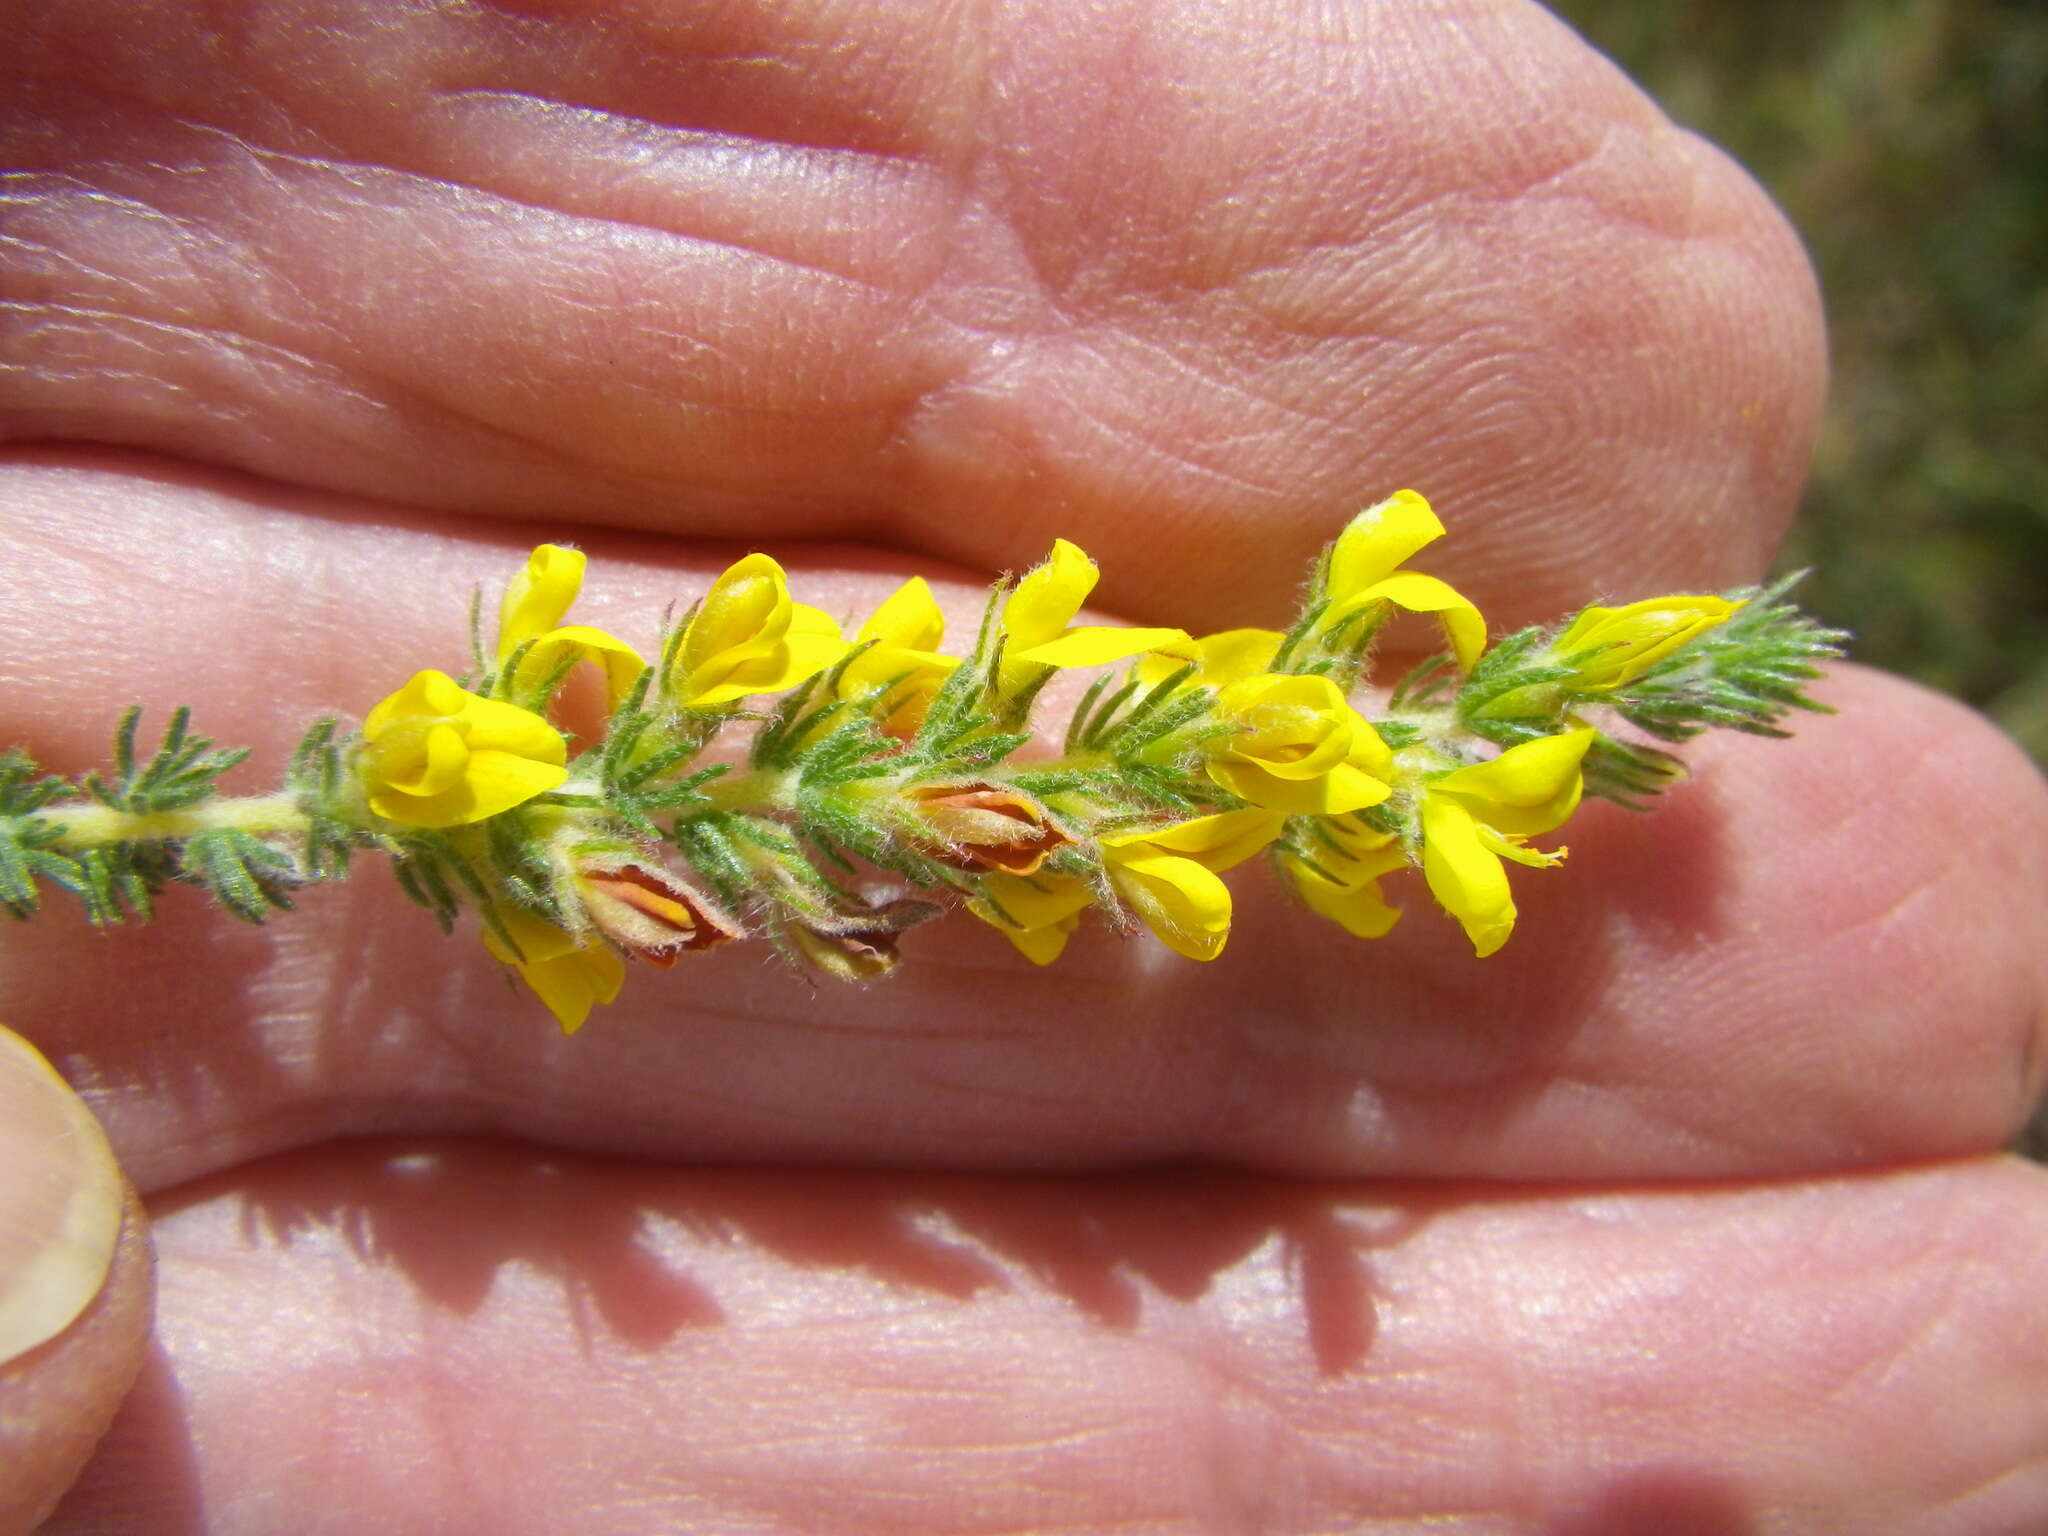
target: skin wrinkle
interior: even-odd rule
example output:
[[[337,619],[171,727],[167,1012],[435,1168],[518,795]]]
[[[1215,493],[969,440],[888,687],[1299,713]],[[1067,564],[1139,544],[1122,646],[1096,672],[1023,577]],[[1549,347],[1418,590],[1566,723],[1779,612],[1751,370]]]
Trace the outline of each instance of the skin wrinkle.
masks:
[[[60,169],[20,173],[37,178],[46,177],[77,188],[86,202],[109,207],[118,213],[164,223],[172,233],[167,245],[180,256],[184,284],[204,290],[214,301],[221,315],[273,310],[280,289],[296,302],[301,322],[324,328],[332,338],[336,331],[298,285],[275,264],[255,260],[247,243],[230,240],[217,229],[178,215],[142,197],[117,192]],[[238,267],[239,279],[231,302],[223,292],[221,283],[183,256],[194,245],[223,254]],[[144,159],[137,168],[177,176],[204,174],[217,168],[208,166],[184,166]],[[195,119],[173,116],[167,120],[182,130],[240,142],[234,136]],[[248,290],[252,273],[261,270],[265,285],[259,300],[253,300]],[[87,87],[81,87],[104,102],[123,98]],[[61,221],[70,199],[52,215]],[[152,282],[161,282],[164,274],[152,270]],[[252,155],[251,163],[260,173],[266,170]],[[281,188],[285,185],[279,177],[267,177]],[[120,283],[112,273],[105,274],[110,282]]]
[[[628,478],[601,461],[617,445],[591,441],[555,442],[499,425],[453,402],[427,392],[393,374],[354,365],[347,371],[380,388],[391,398],[379,398],[336,376],[332,381],[347,399],[379,414],[401,406],[574,467],[586,481],[615,484],[692,484],[702,471],[686,466],[659,475],[638,469]],[[266,352],[306,366],[305,382],[326,389],[331,381],[320,374],[331,366],[309,353],[232,330],[213,331],[135,315],[51,305],[25,306],[0,300],[0,310],[44,308],[205,341],[218,333],[228,353]],[[760,407],[743,411],[724,404],[704,408],[724,415],[805,416],[807,412]],[[119,375],[97,366],[88,376],[96,380],[125,376],[154,381],[149,374]],[[245,405],[229,419],[248,422],[259,421],[256,411]],[[337,437],[336,441],[359,450],[362,445],[351,438]],[[135,442],[145,446],[152,440],[146,434]],[[222,409],[216,401],[207,408],[218,414]]]
[[[334,144],[333,129],[345,133],[358,126],[358,116],[340,108],[329,76],[356,68],[385,82],[376,104],[388,103],[398,91],[419,86],[427,65],[481,57],[511,79],[537,64],[554,70],[567,58],[580,78],[615,86],[623,98],[631,96],[639,74],[619,64],[673,58],[677,72],[705,73],[704,66],[737,65],[724,74],[744,77],[747,93],[667,90],[658,99],[718,100],[728,117],[740,112],[749,95],[801,100],[815,109],[831,84],[816,67],[821,57],[857,58],[843,48],[816,48],[799,60],[756,49],[729,52],[671,45],[701,28],[702,17],[664,7],[648,9],[667,20],[689,15],[691,24],[663,27],[619,25],[616,15],[576,17],[575,46],[565,54],[560,41],[569,22],[563,16],[521,15],[509,6],[441,8],[414,6],[371,36],[392,46],[371,49],[365,60],[344,57],[330,44],[346,27],[323,20],[296,26],[308,14],[330,15],[348,8],[329,5],[319,14],[273,5],[255,8],[227,7],[206,30],[205,63],[211,66],[228,59],[217,39],[237,32],[246,72],[262,83],[245,98],[269,87],[274,95],[254,105],[275,108],[314,139]],[[877,128],[882,121],[859,105],[836,113],[830,131],[840,139],[786,139],[792,147],[832,147],[852,131]],[[191,72],[151,72],[141,67],[148,84],[184,86]],[[264,66],[272,55],[308,62],[296,70],[267,73]],[[494,30],[469,24],[488,8],[512,23]],[[789,88],[779,93],[762,91],[764,71],[779,75]],[[688,127],[646,114],[628,114],[662,126]],[[132,54],[118,54],[121,64],[134,66]],[[313,124],[315,115],[326,118],[327,131]]]
[[[25,236],[0,231],[0,248],[8,248],[28,253],[46,255],[74,271],[101,279],[111,285],[118,280],[111,271],[93,265],[71,251],[50,243],[34,240]],[[0,199],[0,201],[14,201],[14,199]]]
[[[489,200],[491,205],[635,233],[651,233],[684,245],[713,248],[742,256],[749,256],[875,293],[892,292],[884,285],[846,271],[723,239],[710,239],[670,225],[565,210],[561,205],[537,204],[488,184],[442,175],[429,175],[394,163],[349,162],[309,156],[260,146],[238,139],[253,161],[267,168],[278,162],[312,171],[333,172],[351,186],[369,192],[373,181],[392,176],[405,183],[475,195]],[[363,172],[361,180],[350,173]]]
[[[1930,1513],[1953,1512],[1972,1502],[1991,1503],[1990,1497],[2003,1488],[2036,1477],[2044,1487],[2048,1487],[2048,1454],[2043,1454],[1982,1478],[1930,1508]],[[2030,1500],[2024,1507],[2016,1508],[2014,1513],[2022,1518],[2029,1518],[2029,1512],[2039,1506]]]
[[[1618,159],[1639,162],[1652,158],[1647,147],[1668,142],[1706,150],[1705,142],[1668,123],[1608,117],[1590,142],[1573,148],[1561,164],[1534,170],[1528,180],[1512,187],[1486,186],[1476,197],[1471,187],[1455,187],[1420,195],[1389,208],[1372,205],[1360,228],[1357,209],[1347,209],[1352,227],[1340,238],[1313,238],[1291,245],[1262,265],[1225,273],[1201,292],[1232,288],[1265,276],[1289,272],[1321,253],[1384,251],[1390,227],[1404,224],[1423,231],[1443,226],[1447,207],[1462,204],[1478,213],[1508,204],[1553,202],[1581,203],[1597,211],[1604,221],[1623,223],[1686,247],[1700,237],[1700,181],[1696,168],[1686,179],[1687,198],[1682,216],[1660,219],[1632,198],[1619,198],[1609,180],[1587,187],[1573,185],[1582,172],[1595,172],[1614,161],[1616,145],[1628,145]],[[1683,160],[1690,169],[1698,164],[1694,153],[1662,158]],[[1670,183],[1667,175],[1658,180],[1659,207]]]
[[[730,150],[747,159],[757,150],[791,150],[815,154],[829,164],[849,159],[863,165],[891,165],[911,169],[929,169],[933,163],[929,153],[860,148],[833,141],[810,141],[743,134],[682,121],[666,121],[571,98],[565,94],[486,86],[443,85],[426,87],[423,93],[432,101],[503,103],[529,107],[550,118],[557,111],[572,113],[618,127],[644,128],[690,150]]]
[[[1232,375],[1217,367],[1204,368],[1197,358],[1177,355],[1169,342],[1131,334],[1123,342],[1144,356],[1166,358],[1205,394],[1249,400],[1282,418],[1279,423],[1260,422],[1243,428],[1243,440],[1264,439],[1289,432],[1288,423],[1320,433],[1340,428],[1343,423],[1327,410],[1294,403],[1248,374]],[[1176,450],[1163,441],[1150,444],[1154,452],[1177,454],[1186,465],[1225,485],[1250,491],[1258,502],[1274,501],[1285,489],[1277,483],[1259,483],[1246,476],[1233,475],[1214,464],[1198,463],[1192,455],[1204,448],[1213,456],[1217,449],[1228,447],[1235,439],[1226,437]],[[1298,462],[1301,445],[1297,442],[1290,457]],[[1164,428],[1154,428],[1165,436]]]
[[[507,435],[514,441],[522,442],[571,464],[586,460],[588,455],[605,451],[603,445],[549,443],[529,433],[522,434],[441,399],[421,392],[418,386],[400,383],[391,375],[374,372],[358,365],[356,370],[372,381],[384,384],[400,403],[410,402],[432,414],[439,414],[464,424]],[[248,153],[253,164],[274,178],[276,162],[304,165],[319,163],[279,151],[271,151],[248,143],[226,129],[188,119],[184,123],[210,135],[223,136]],[[317,310],[302,303],[300,309],[328,334],[333,335],[334,322],[318,315]],[[768,407],[755,407],[748,414],[805,416],[811,413],[792,407],[779,410]],[[405,178],[409,173],[385,167],[363,166],[365,170],[375,173],[386,171]],[[347,180],[348,166],[335,165],[328,167]],[[673,480],[681,481],[690,478],[688,471],[671,471]],[[275,263],[262,263],[267,272],[275,275],[280,271]],[[603,467],[591,462],[585,467],[601,476]],[[718,409],[732,415],[734,406],[723,404]],[[464,190],[459,183],[428,184],[445,185],[459,191]],[[271,343],[283,350],[290,351],[279,343]],[[843,411],[834,411],[833,415],[844,415]],[[495,196],[487,189],[476,189]]]
[[[578,450],[564,444],[545,443],[478,417],[449,401],[436,398],[395,376],[355,365],[345,370],[290,346],[226,328],[184,324],[117,312],[46,303],[27,305],[0,300],[0,311],[21,309],[76,316],[189,339],[205,346],[217,342],[226,356],[268,355],[288,365],[303,367],[303,382],[324,389],[334,384],[343,397],[377,413],[404,407],[573,463],[597,476],[605,473],[597,458],[607,450],[603,444],[585,444]],[[381,398],[343,380],[344,372],[382,389],[391,398]],[[238,420],[252,420],[255,414],[246,405],[235,415]],[[351,436],[336,436],[336,442],[361,447]],[[91,377],[104,379],[106,371],[94,368]],[[208,407],[219,410],[218,401]]]
[[[1865,1356],[1845,1362],[1834,1380],[1819,1388],[1817,1394],[1823,1403],[1838,1403],[1858,1393],[1873,1395],[1883,1392],[1907,1370],[1914,1356],[1928,1353],[1930,1344],[1943,1344],[1942,1333],[1952,1325],[1960,1301],[1966,1297],[1965,1284],[1976,1279],[1976,1264],[1965,1261],[1936,1266],[1938,1290],[1934,1297],[1915,1297],[1913,1321],[1902,1335],[1873,1341]],[[1928,1266],[1917,1260],[1913,1266],[1916,1272]]]

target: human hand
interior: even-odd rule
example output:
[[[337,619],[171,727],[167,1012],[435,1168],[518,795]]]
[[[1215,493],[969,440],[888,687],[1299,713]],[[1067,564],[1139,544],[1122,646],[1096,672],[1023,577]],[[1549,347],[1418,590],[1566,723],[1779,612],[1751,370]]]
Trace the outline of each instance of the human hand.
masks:
[[[1045,973],[959,920],[917,932],[888,984],[820,993],[733,948],[645,978],[569,1042],[466,940],[442,941],[376,877],[309,893],[291,922],[256,932],[176,898],[156,926],[98,936],[57,910],[7,935],[0,1008],[83,1088],[156,1220],[160,1321],[137,1388],[53,1531],[1343,1529],[1423,1523],[1544,1533],[2019,1530],[2048,1506],[2042,1176],[1996,1156],[2039,1086],[2048,808],[2033,770],[1961,709],[1849,668],[1794,744],[1703,743],[1696,777],[1647,820],[1589,808],[1505,952],[1484,962],[1426,912],[1370,947],[1306,920],[1246,878],[1230,951],[1204,968],[1091,934]],[[1362,502],[1412,482],[1453,526],[1431,563],[1506,628],[1594,596],[1721,586],[1756,577],[1795,498],[1822,386],[1817,309],[1795,244],[1757,193],[1540,12],[1521,6],[834,8],[248,6],[218,17],[82,1],[29,19],[0,108],[5,465],[4,734],[75,770],[130,698],[194,704],[201,727],[278,763],[308,716],[361,711],[417,665],[462,653],[450,595],[502,577],[529,543],[573,535],[595,552],[589,618],[634,634],[743,544],[784,557],[808,601],[859,614],[910,569],[972,594],[1066,533],[1103,561],[1103,602],[1125,619],[1206,629],[1273,618],[1307,556]],[[134,1224],[104,1291],[73,1330],[0,1375],[0,1491],[32,1508],[133,1363],[145,1276]]]

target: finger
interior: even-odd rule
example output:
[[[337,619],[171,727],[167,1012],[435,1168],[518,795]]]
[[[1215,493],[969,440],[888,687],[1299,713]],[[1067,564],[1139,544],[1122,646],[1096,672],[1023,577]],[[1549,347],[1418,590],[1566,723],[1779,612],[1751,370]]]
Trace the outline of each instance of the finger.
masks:
[[[1570,1196],[1297,1187],[1184,1173],[1082,1182],[674,1172],[457,1142],[329,1148],[236,1173],[160,1207],[165,1361],[51,1531],[156,1532],[184,1521],[235,1530],[259,1511],[264,1528],[625,1532],[1238,1529],[1275,1533],[1424,1527],[1600,1536],[1788,1529],[1985,1536],[2037,1527],[2048,1506],[2048,1313],[2048,1175],[2026,1164],[1986,1162],[1814,1185]]]
[[[56,1505],[104,1432],[140,1367],[151,1312],[151,1261],[141,1213],[89,1111],[26,1041],[0,1026],[0,1287],[0,1533],[27,1532]]]
[[[1824,369],[1818,302],[1798,244],[1763,194],[1534,4],[1219,4],[1195,23],[1172,6],[1046,0],[972,9],[883,3],[724,8],[389,8],[352,1],[244,7],[230,48],[206,7],[165,4],[139,29],[115,0],[37,9],[0,89],[0,153],[13,174],[0,214],[0,435],[134,444],[401,503],[734,536],[857,535],[996,569],[1036,559],[1049,517],[1111,562],[1105,596],[1140,618],[1223,628],[1285,597],[1332,525],[1403,483],[1458,507],[1477,536],[1435,566],[1508,625],[1539,619],[1600,589],[1718,587],[1754,578],[1790,511],[1809,455]]]
[[[383,1129],[493,1129],[566,1144],[665,1157],[1018,1169],[1199,1157],[1316,1175],[1568,1179],[1761,1174],[1925,1157],[2002,1145],[2042,1081],[2048,792],[2020,754],[1968,712],[1899,683],[1845,669],[1828,687],[1841,715],[1800,721],[1794,742],[1700,742],[1696,776],[1647,817],[1590,806],[1567,829],[1572,858],[1556,872],[1515,871],[1523,919],[1507,951],[1481,962],[1414,879],[1392,882],[1410,913],[1385,941],[1359,942],[1286,902],[1255,867],[1236,875],[1238,924],[1224,957],[1205,967],[1090,929],[1058,965],[1039,971],[964,914],[908,937],[906,965],[884,985],[819,991],[742,944],[632,976],[620,1002],[567,1042],[466,933],[444,940],[368,860],[346,886],[303,891],[297,912],[255,931],[171,893],[155,926],[97,935],[58,906],[13,936],[0,971],[0,1007],[29,1018],[105,1115],[132,1176],[147,1191],[298,1141]],[[337,706],[355,717],[421,664],[460,665],[459,593],[517,558],[443,533],[298,513],[57,469],[13,480],[22,573],[10,597],[16,668],[0,707],[52,765],[77,771],[97,759],[114,701],[192,702],[204,730],[258,747],[273,773],[308,718]],[[592,562],[591,619],[646,643],[664,599],[703,589],[661,546],[628,543]],[[851,568],[798,573],[797,588],[843,614],[861,613],[893,583]],[[108,609],[80,602],[141,552],[146,586]]]

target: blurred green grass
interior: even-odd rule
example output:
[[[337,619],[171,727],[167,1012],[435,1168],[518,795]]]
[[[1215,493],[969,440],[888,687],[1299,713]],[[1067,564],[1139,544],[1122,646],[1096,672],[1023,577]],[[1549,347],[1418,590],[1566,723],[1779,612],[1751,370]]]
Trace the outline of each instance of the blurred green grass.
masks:
[[[1813,567],[1801,600],[1826,621],[1854,631],[1856,658],[1912,677],[1977,705],[2048,766],[2048,6],[2037,0],[1691,0],[1553,0],[1553,9],[1638,80],[1676,120],[1727,148],[1773,193],[1807,241],[1827,300],[1834,366],[1831,400],[1798,530],[1782,556],[1782,568]],[[2027,1150],[2048,1159],[2048,1110],[2028,1133]]]

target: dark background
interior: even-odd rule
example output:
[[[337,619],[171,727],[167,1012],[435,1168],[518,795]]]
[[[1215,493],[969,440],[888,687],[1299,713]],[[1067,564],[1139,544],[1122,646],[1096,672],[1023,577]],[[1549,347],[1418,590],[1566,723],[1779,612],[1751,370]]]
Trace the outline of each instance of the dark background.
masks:
[[[1821,619],[1854,631],[1856,658],[1915,678],[1975,704],[2048,765],[2048,0],[1684,0],[1558,0],[1553,8],[1639,81],[1679,121],[1725,147],[1771,190],[1805,238],[1826,296],[1834,370],[1830,403],[1798,529],[1780,561],[1783,569],[1813,568],[1800,596]],[[2028,1150],[2048,1157],[2048,1113],[2037,1114]]]

